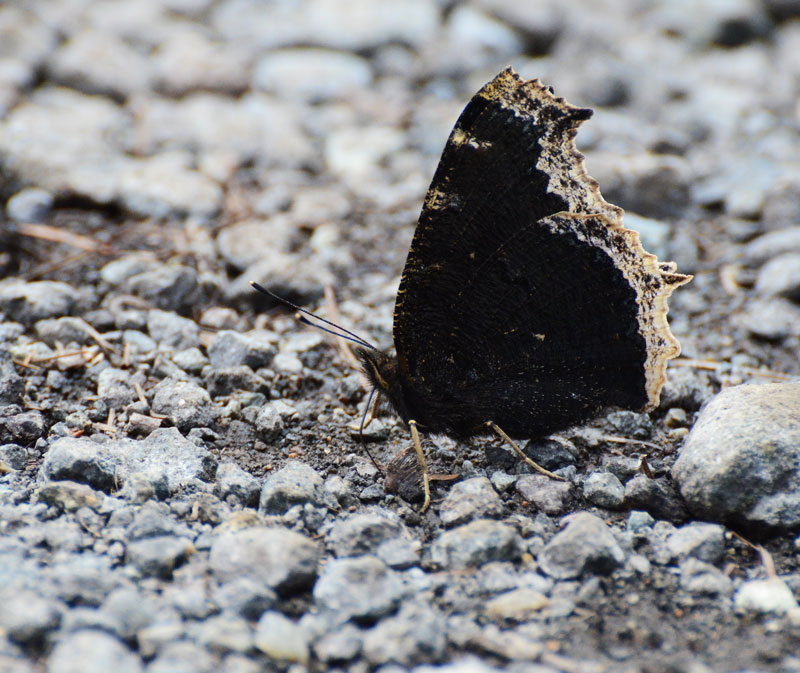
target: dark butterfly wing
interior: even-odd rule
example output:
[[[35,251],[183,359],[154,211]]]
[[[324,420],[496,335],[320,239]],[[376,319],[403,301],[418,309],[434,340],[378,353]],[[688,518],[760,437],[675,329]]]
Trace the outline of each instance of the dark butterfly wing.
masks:
[[[540,435],[585,420],[607,405],[641,408],[657,404],[667,360],[680,350],[666,323],[666,300],[674,288],[688,280],[642,249],[637,235],[621,226],[622,210],[603,201],[595,181],[586,174],[573,140],[577,127],[592,111],[573,107],[533,80],[525,83],[509,68],[484,87],[467,105],[449,138],[427,196],[404,269],[395,310],[394,335],[401,381],[410,414],[428,430],[473,435],[487,419],[494,421],[515,437]]]

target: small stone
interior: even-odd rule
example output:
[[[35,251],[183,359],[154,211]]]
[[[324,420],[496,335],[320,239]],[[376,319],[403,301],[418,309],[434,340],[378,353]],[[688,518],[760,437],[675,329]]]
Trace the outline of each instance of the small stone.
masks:
[[[53,481],[40,486],[36,491],[36,495],[39,501],[55,506],[66,512],[73,512],[83,507],[96,509],[101,506],[103,498],[98,492],[86,485],[68,481]]]
[[[624,501],[625,489],[619,479],[613,474],[609,472],[594,472],[587,476],[583,483],[583,490],[585,499],[595,505],[609,509],[619,509],[622,505]]]
[[[109,492],[116,487],[116,462],[101,445],[87,438],[62,437],[54,441],[47,452],[40,471],[41,478],[53,480],[67,480],[87,484],[98,490]]]
[[[362,631],[351,623],[346,623],[339,628],[327,633],[314,643],[314,653],[318,659],[324,662],[339,662],[348,661],[354,658],[360,653],[363,642]]]
[[[308,636],[302,627],[278,612],[272,611],[266,611],[257,622],[254,638],[254,643],[256,648],[271,658],[280,661],[295,662],[304,664],[308,662],[310,649]]]
[[[21,470],[25,468],[27,464],[28,456],[27,451],[21,446],[17,444],[9,443],[0,445],[0,462],[15,470]]]
[[[260,481],[234,463],[222,463],[217,468],[214,492],[223,501],[233,501],[249,507],[255,507],[258,503],[261,487]]]
[[[179,640],[166,643],[159,650],[157,656],[147,665],[147,673],[216,673],[221,671],[215,660],[205,647],[185,640]]]
[[[245,334],[225,330],[218,333],[208,349],[209,358],[213,367],[218,368],[246,365],[255,371],[270,364],[277,351],[272,338],[266,334],[257,332]]]
[[[260,617],[264,611],[273,608],[278,599],[276,593],[261,583],[243,576],[224,583],[218,586],[213,593],[214,602],[221,609],[238,614],[246,619],[254,621]]]
[[[158,536],[135,541],[129,543],[126,550],[126,562],[133,564],[144,577],[156,577],[164,579],[170,579],[175,568],[183,563],[194,550],[190,540],[183,538],[167,536]]]
[[[143,667],[140,658],[117,639],[101,631],[93,630],[76,631],[66,636],[56,644],[48,659],[47,666],[48,673],[107,673],[112,670],[116,673],[141,673]]]
[[[0,282],[0,310],[14,317],[15,321],[28,325],[32,325],[39,320],[67,315],[78,298],[76,290],[66,283],[54,281],[37,281],[27,282],[14,278]]]
[[[738,590],[734,598],[734,607],[741,612],[751,612],[782,615],[797,609],[798,604],[787,584],[779,577],[767,579],[751,580],[743,584]]]
[[[568,481],[558,481],[542,474],[521,475],[517,480],[516,485],[517,491],[523,499],[535,505],[537,509],[551,516],[559,515],[568,509],[574,498],[574,485]]]
[[[484,610],[485,614],[492,619],[509,620],[520,622],[528,621],[536,616],[549,602],[548,598],[542,593],[534,589],[522,587],[503,593],[487,601]]]
[[[681,560],[691,557],[711,564],[718,563],[722,560],[724,553],[724,534],[725,530],[721,525],[699,522],[692,522],[678,528],[667,537],[667,547],[674,557]]]
[[[629,514],[627,524],[627,530],[634,534],[639,534],[654,524],[655,520],[648,512],[639,510],[632,510]]]
[[[760,269],[756,282],[755,291],[764,296],[780,296],[796,302],[800,300],[800,253],[789,253],[773,258]]]
[[[58,342],[63,344],[74,343],[84,345],[92,342],[92,328],[84,319],[68,316],[63,317],[44,319],[36,322],[34,329],[41,340],[52,347]]]
[[[176,428],[161,428],[154,431],[143,440],[122,439],[115,442],[109,442],[106,446],[107,451],[112,454],[118,466],[117,478],[125,484],[137,473],[141,473],[161,498],[179,490],[181,486],[194,479],[211,481],[216,470],[216,462],[208,450],[183,437]]]
[[[800,385],[793,383],[744,385],[724,389],[704,408],[681,449],[673,468],[673,477],[689,507],[697,517],[722,523],[731,522],[753,526],[761,530],[766,526],[783,529],[792,529],[800,525],[800,494],[794,486],[800,479]]]
[[[147,311],[147,328],[150,335],[159,345],[178,350],[188,349],[199,346],[199,325],[194,321],[183,317],[171,311],[155,309]]]
[[[107,367],[98,375],[97,391],[98,397],[104,401],[109,408],[120,409],[134,401],[136,394],[129,371],[119,369],[112,367]]]
[[[245,653],[252,649],[254,642],[253,632],[248,621],[240,617],[224,614],[212,616],[198,623],[195,637],[198,642],[213,651],[222,653],[231,652]]]
[[[643,474],[637,474],[625,484],[625,504],[629,507],[648,511],[656,518],[679,522],[685,520],[687,516],[685,506],[668,481],[663,478],[652,479]]]
[[[800,226],[793,226],[764,234],[747,244],[744,251],[744,258],[751,264],[762,264],[783,254],[800,252]]]
[[[249,577],[283,594],[288,594],[308,588],[316,577],[320,551],[319,545],[302,534],[279,528],[251,527],[247,529],[222,533],[212,541],[209,560],[212,572],[220,581],[228,581],[242,577]]]
[[[365,658],[374,666],[392,663],[405,667],[410,667],[416,664],[443,661],[447,650],[447,626],[444,616],[437,610],[426,605],[408,603],[403,605],[396,615],[383,619],[364,635],[363,651]]]
[[[159,611],[163,606],[148,596],[144,595],[139,590],[128,587],[123,587],[113,591],[104,601],[101,607],[101,612],[110,617],[117,625],[114,631],[115,635],[125,640],[135,638],[136,634],[142,629],[153,623],[160,618]]]
[[[299,48],[276,51],[266,54],[255,66],[253,74],[254,88],[317,101],[328,98],[342,98],[356,90],[360,90],[369,86],[372,76],[368,61],[352,53],[321,49]]]
[[[0,418],[0,431],[5,435],[5,439],[18,443],[26,445],[32,445],[45,434],[46,425],[45,420],[41,412],[37,410],[33,410],[16,414],[4,418]]]
[[[750,302],[745,308],[743,312],[734,316],[735,321],[754,335],[769,340],[780,340],[800,333],[800,307],[784,298],[757,298]]]
[[[21,190],[12,196],[6,204],[6,215],[12,220],[19,222],[27,222],[36,223],[44,220],[52,208],[54,201],[53,193],[36,187],[30,187]]]
[[[167,416],[172,423],[180,429],[185,431],[197,427],[206,427],[211,425],[216,415],[214,406],[207,391],[195,383],[168,378],[162,381],[153,389],[154,393],[152,404],[153,412]]]
[[[61,606],[50,598],[45,598],[32,591],[15,591],[7,588],[0,597],[0,626],[8,636],[12,640],[23,645],[36,648],[42,645],[47,634],[57,629],[61,620]]]
[[[126,291],[139,296],[151,303],[158,308],[166,311],[189,312],[198,301],[200,294],[200,290],[197,272],[192,268],[181,265],[168,266],[163,265],[151,270],[130,277],[122,284]],[[189,344],[180,347],[187,347],[194,344]]]
[[[477,520],[442,533],[435,539],[431,546],[431,559],[436,565],[448,570],[457,570],[480,566],[490,561],[515,560],[521,557],[524,550],[524,544],[518,533],[508,524],[490,520]]]
[[[337,621],[342,622],[350,619],[371,621],[388,614],[396,608],[403,594],[403,585],[398,575],[376,557],[366,555],[355,558],[337,559],[329,562],[324,566],[312,592],[315,603],[320,609],[334,616]]]
[[[580,577],[586,573],[608,574],[625,561],[625,555],[609,528],[602,519],[588,513],[582,512],[570,517],[569,522],[564,530],[560,532],[547,543],[538,558],[541,569],[547,574],[557,579],[568,579]]]
[[[730,578],[713,565],[690,557],[680,564],[681,582],[681,588],[693,594],[713,596],[730,596],[733,591],[733,584]]]
[[[413,564],[418,560],[417,547],[408,530],[397,514],[389,510],[376,507],[363,512],[337,520],[328,537],[328,542],[337,557],[353,557],[368,554],[376,555],[392,567],[402,567],[407,559]]]
[[[295,408],[282,400],[274,400],[265,405],[260,409],[255,422],[256,428],[264,441],[273,442],[278,440],[282,437],[286,423],[296,416],[297,412]]]
[[[209,362],[205,355],[196,347],[190,347],[176,352],[172,357],[173,362],[184,371],[193,374],[199,374],[202,370]]]
[[[503,512],[503,504],[489,479],[485,477],[476,477],[455,484],[445,498],[440,507],[440,518],[445,526],[458,525],[477,518],[490,517],[499,517]]]
[[[291,460],[280,470],[268,476],[262,486],[259,505],[259,512],[266,514],[284,514],[292,507],[298,504],[302,505],[309,503],[315,506],[336,509],[337,503],[331,494],[325,490],[322,477],[311,467],[305,463],[299,461]]]

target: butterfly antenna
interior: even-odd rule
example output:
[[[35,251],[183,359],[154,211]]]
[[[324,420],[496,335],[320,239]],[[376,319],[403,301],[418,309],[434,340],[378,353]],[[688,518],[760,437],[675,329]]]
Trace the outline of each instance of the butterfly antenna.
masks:
[[[366,425],[367,414],[372,407],[372,403],[377,391],[373,388],[370,393],[359,428],[359,438],[361,446],[364,451],[369,458],[373,465],[377,470],[379,475],[384,479],[385,476],[383,471],[369,450],[364,440],[363,431]],[[370,420],[372,420],[372,414],[370,414]]]
[[[335,323],[319,316],[270,291],[254,281],[250,281],[251,286],[258,291],[272,298],[281,303],[294,309],[303,315],[298,316],[297,319],[304,324],[308,325],[325,332],[344,339],[373,350],[377,350],[377,348],[359,336]],[[304,315],[310,316],[319,321],[336,329],[337,331],[327,328],[312,322]]]

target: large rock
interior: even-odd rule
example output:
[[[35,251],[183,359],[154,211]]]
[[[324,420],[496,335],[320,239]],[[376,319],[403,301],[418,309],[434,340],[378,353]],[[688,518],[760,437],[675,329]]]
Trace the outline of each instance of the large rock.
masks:
[[[788,529],[800,526],[800,384],[793,383],[736,386],[722,391],[704,408],[681,450],[673,468],[673,477],[691,511],[700,518],[762,530],[766,527],[777,529]]]

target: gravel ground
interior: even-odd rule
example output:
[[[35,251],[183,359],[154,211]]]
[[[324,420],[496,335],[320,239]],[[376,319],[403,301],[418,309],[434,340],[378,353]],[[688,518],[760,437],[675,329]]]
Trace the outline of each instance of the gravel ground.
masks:
[[[428,672],[621,673],[800,672],[800,358],[800,2],[793,0],[602,0],[520,2],[513,0],[305,0],[267,3],[256,0],[21,0],[0,5],[0,481],[0,671],[19,673],[335,671]],[[530,442],[525,450],[566,482],[530,474],[497,440],[425,439],[433,474],[458,476],[434,481],[432,508],[422,516],[408,433],[388,414],[370,427],[365,440],[391,479],[383,480],[353,435],[367,399],[358,376],[336,345],[253,293],[251,278],[389,348],[393,302],[418,210],[450,128],[472,93],[509,63],[525,77],[539,77],[574,104],[596,108],[577,138],[590,172],[651,250],[696,278],[672,297],[670,318],[685,355],[671,365],[660,408],[648,415],[619,411],[553,439]]]

